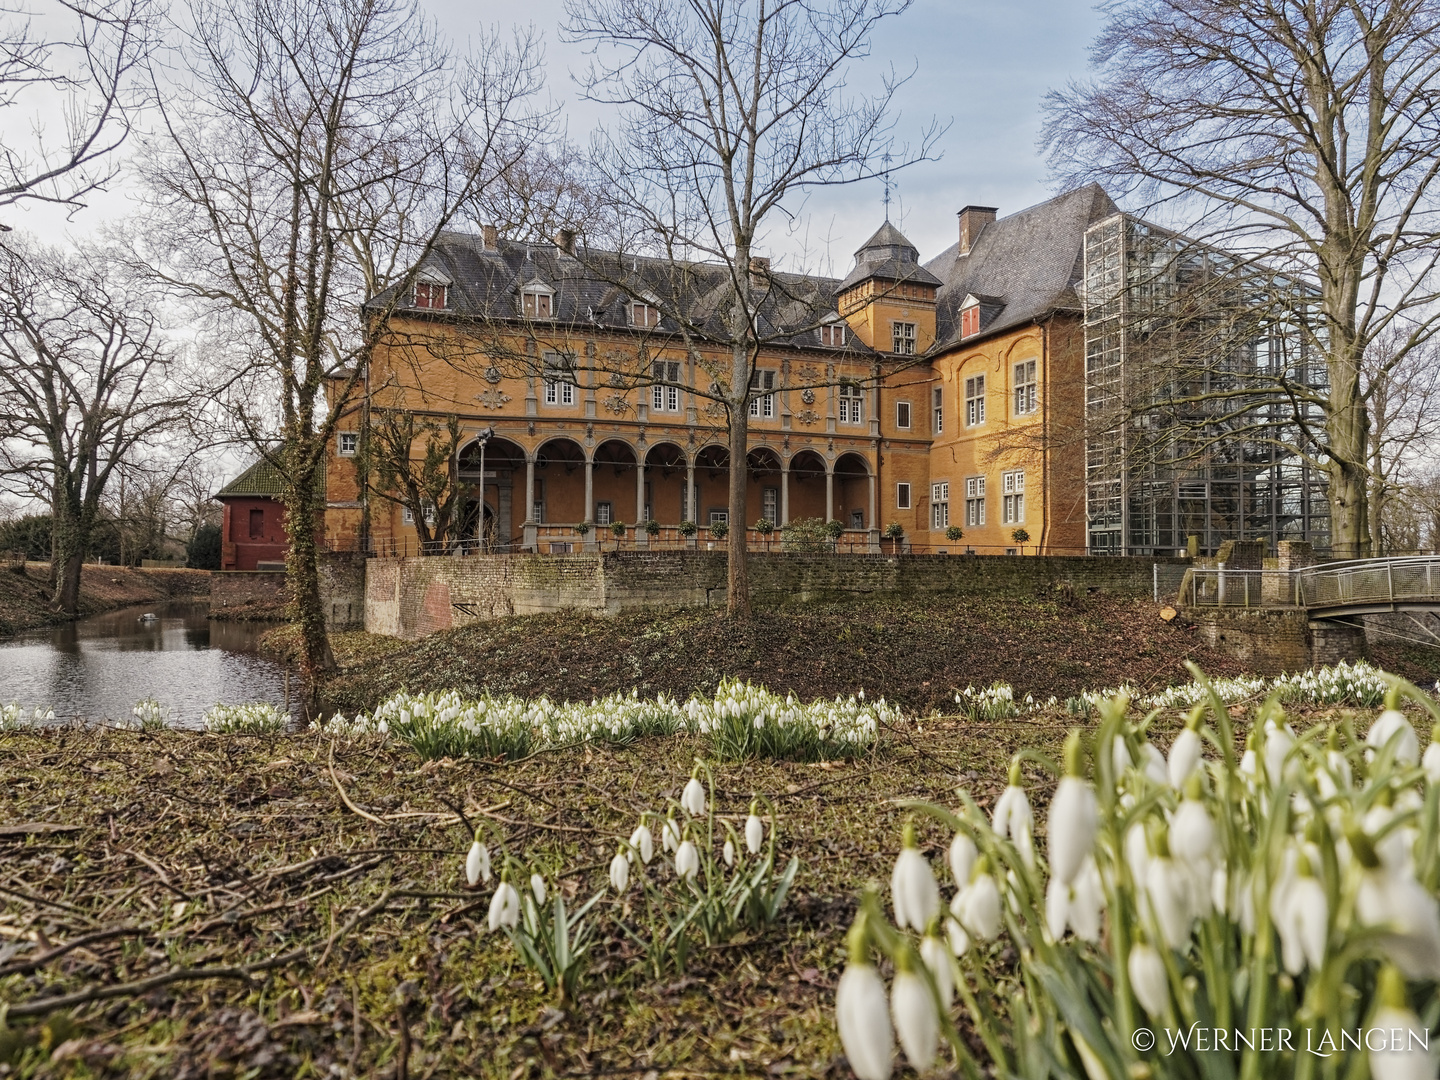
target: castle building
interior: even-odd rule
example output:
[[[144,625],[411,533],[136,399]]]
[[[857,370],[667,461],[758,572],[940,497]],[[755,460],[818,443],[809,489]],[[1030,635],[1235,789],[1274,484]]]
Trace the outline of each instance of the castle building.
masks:
[[[412,293],[391,308],[386,334],[365,374],[365,391],[337,430],[327,476],[326,542],[351,549],[360,541],[368,551],[421,554],[420,514],[428,522],[450,514],[450,538],[433,552],[449,552],[456,542],[489,550],[563,552],[608,539],[617,528],[628,544],[672,545],[685,542],[693,522],[703,544],[710,526],[771,524],[777,530],[802,517],[840,524],[839,550],[882,551],[897,524],[909,551],[956,554],[1105,554],[1127,550],[1097,521],[1106,511],[1086,455],[1099,434],[1087,429],[1087,351],[1096,351],[1094,306],[1086,307],[1087,261],[1098,230],[1126,217],[1096,184],[1002,218],[994,207],[968,206],[960,212],[956,242],[923,263],[918,248],[887,220],[855,253],[855,264],[843,280],[771,271],[766,259],[752,261],[751,285],[762,292],[757,328],[760,344],[748,417],[750,475],[745,523],[728,522],[729,465],[725,410],[709,391],[730,368],[716,323],[733,291],[726,266],[684,264],[578,248],[573,234],[560,233],[551,244],[522,243],[498,235],[445,234],[422,269]],[[419,503],[399,489],[375,493],[371,432],[388,416],[418,417],[433,424],[429,439],[449,422],[459,425],[451,488],[459,494],[444,508]],[[1184,549],[1175,528],[1145,550]],[[426,441],[416,436],[408,462],[425,457]],[[1254,538],[1206,532],[1205,543]],[[752,543],[773,542],[765,527],[751,532]],[[368,495],[359,480],[365,469],[373,479]]]

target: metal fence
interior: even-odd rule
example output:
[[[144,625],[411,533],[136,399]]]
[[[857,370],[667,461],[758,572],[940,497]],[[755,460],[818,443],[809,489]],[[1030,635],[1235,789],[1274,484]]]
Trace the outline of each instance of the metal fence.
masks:
[[[1392,610],[1414,604],[1440,604],[1440,556],[1419,556],[1326,563],[1298,570],[1247,570],[1191,568],[1186,575],[1182,599],[1188,606],[1237,608],[1294,606],[1313,610],[1348,610],[1356,612]]]

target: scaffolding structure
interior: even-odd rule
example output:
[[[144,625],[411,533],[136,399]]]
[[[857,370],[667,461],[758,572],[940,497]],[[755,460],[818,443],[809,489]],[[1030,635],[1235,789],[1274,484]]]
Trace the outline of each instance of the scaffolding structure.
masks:
[[[1154,555],[1213,554],[1225,540],[1306,541],[1328,548],[1329,522],[1324,477],[1307,454],[1306,423],[1319,420],[1318,407],[1305,396],[1324,389],[1325,367],[1315,348],[1315,293],[1303,283],[1123,213],[1093,224],[1086,232],[1083,289],[1086,360],[1086,495],[1089,553],[1100,555]]]

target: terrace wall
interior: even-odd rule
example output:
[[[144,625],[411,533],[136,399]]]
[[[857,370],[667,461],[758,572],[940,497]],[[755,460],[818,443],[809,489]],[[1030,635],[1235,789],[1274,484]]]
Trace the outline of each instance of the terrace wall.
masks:
[[[411,639],[478,620],[564,610],[609,614],[635,610],[724,605],[727,555],[724,551],[670,551],[631,551],[558,555],[512,554],[370,559],[367,565],[364,612],[366,630]],[[1054,595],[1058,588],[1075,597],[1096,590],[1124,596],[1151,596],[1159,566],[1162,596],[1174,594],[1185,559],[1002,556],[861,555],[752,553],[748,562],[753,602],[761,607],[853,597],[918,598],[943,595],[1018,599]]]

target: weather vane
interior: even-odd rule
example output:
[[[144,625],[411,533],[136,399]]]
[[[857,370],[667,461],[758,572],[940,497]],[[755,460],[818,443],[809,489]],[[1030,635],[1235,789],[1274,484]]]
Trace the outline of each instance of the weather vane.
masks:
[[[891,198],[891,182],[889,168],[892,160],[892,156],[888,148],[882,156],[882,163],[884,167],[882,173],[884,213],[884,220],[888,223]]]

